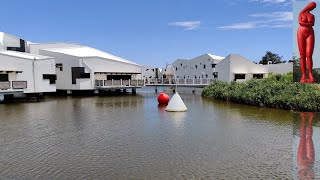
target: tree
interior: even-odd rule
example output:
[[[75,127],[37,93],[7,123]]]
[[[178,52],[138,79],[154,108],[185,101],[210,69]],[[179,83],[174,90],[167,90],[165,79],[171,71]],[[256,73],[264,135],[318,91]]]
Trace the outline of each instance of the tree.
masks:
[[[293,56],[293,59],[288,61],[288,62],[292,62],[293,63],[293,67],[294,66],[297,67],[295,66],[300,66],[300,57],[298,58],[297,56]]]
[[[270,52],[272,51],[267,51],[265,55],[262,58],[259,63],[260,64],[268,64],[269,60],[271,63],[272,64],[284,63],[287,61],[283,61],[282,58],[283,57],[281,57],[277,54]]]

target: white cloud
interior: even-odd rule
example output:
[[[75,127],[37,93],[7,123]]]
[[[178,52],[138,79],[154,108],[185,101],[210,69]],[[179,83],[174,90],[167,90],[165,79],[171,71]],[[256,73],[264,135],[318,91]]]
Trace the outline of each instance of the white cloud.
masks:
[[[294,1],[295,0],[251,0],[251,2],[254,2],[263,3],[267,6],[274,5],[281,6],[279,5],[284,6],[291,6]]]
[[[256,21],[252,21],[241,23],[236,23],[229,25],[218,27],[218,29],[228,30],[231,29],[246,29],[265,28],[288,28],[292,27],[293,16],[293,12],[271,12],[273,13],[268,13],[252,14],[248,16],[256,19],[254,20]],[[267,1],[269,0],[264,0]]]
[[[219,28],[217,29],[222,29],[226,30],[233,29],[252,29],[257,28],[256,25],[256,24],[248,22],[249,23],[238,23],[226,26],[217,27]]]
[[[185,31],[186,30],[192,30],[196,29],[200,27],[201,23],[200,21],[186,21],[184,22],[175,22],[169,23],[170,26],[174,26],[183,27]]]

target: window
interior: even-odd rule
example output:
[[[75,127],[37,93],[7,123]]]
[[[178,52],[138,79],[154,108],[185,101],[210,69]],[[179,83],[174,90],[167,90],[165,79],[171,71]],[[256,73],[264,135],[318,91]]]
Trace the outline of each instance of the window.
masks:
[[[61,72],[62,70],[63,72],[63,64],[61,63],[57,63],[56,66],[56,68],[59,68]]]
[[[43,79],[48,79],[50,84],[56,84],[56,80],[57,78],[55,74],[43,74]]]
[[[195,65],[196,70],[197,69],[197,65]]]
[[[214,78],[218,78],[218,72],[213,72],[213,76]]]
[[[20,47],[7,47],[7,50],[15,51],[20,52],[26,52],[25,43],[26,42],[22,39],[20,39]]]
[[[90,78],[90,73],[85,73],[85,68],[83,67],[73,67],[71,68],[72,74],[72,84],[76,84],[76,79],[85,78]]]
[[[182,67],[182,62],[181,65]]]
[[[176,72],[178,70],[177,66],[176,68]]]
[[[206,69],[206,65],[204,63],[203,68],[204,69]]]
[[[212,64],[212,68],[215,68],[216,64]]]
[[[8,74],[0,74],[0,82],[7,81],[9,81],[9,77]]]
[[[235,74],[235,80],[240,79],[245,79],[245,74]]]
[[[206,74],[206,78],[208,78],[208,74]]]
[[[149,69],[146,69],[147,72]]]
[[[263,79],[263,74],[253,74],[253,78],[259,79]]]
[[[197,78],[196,74],[195,77],[196,78]]]

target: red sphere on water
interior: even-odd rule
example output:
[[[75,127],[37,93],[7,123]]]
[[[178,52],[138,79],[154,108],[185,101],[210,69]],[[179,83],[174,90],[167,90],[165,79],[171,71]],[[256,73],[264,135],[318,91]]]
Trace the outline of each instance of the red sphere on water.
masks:
[[[161,104],[168,104],[168,103],[170,99],[170,98],[167,94],[163,93],[161,93],[158,97],[158,103]]]

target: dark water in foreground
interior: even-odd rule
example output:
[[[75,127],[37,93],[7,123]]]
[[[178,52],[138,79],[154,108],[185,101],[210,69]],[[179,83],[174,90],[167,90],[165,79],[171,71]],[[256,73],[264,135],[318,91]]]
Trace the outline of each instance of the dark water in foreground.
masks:
[[[288,111],[250,107],[205,99],[197,95],[185,94],[180,94],[189,110],[185,113],[168,113],[164,111],[164,107],[158,107],[156,99],[157,95],[152,93],[143,93],[135,96],[95,97],[84,97],[50,98],[38,103],[20,103],[0,105],[0,179],[236,179],[258,178],[262,179],[297,178],[297,156],[301,119],[299,114],[294,114]],[[319,143],[320,135],[319,128],[313,126],[314,144]],[[319,158],[316,153],[320,151],[319,145],[315,145],[316,157],[314,161],[314,173],[319,165]]]

